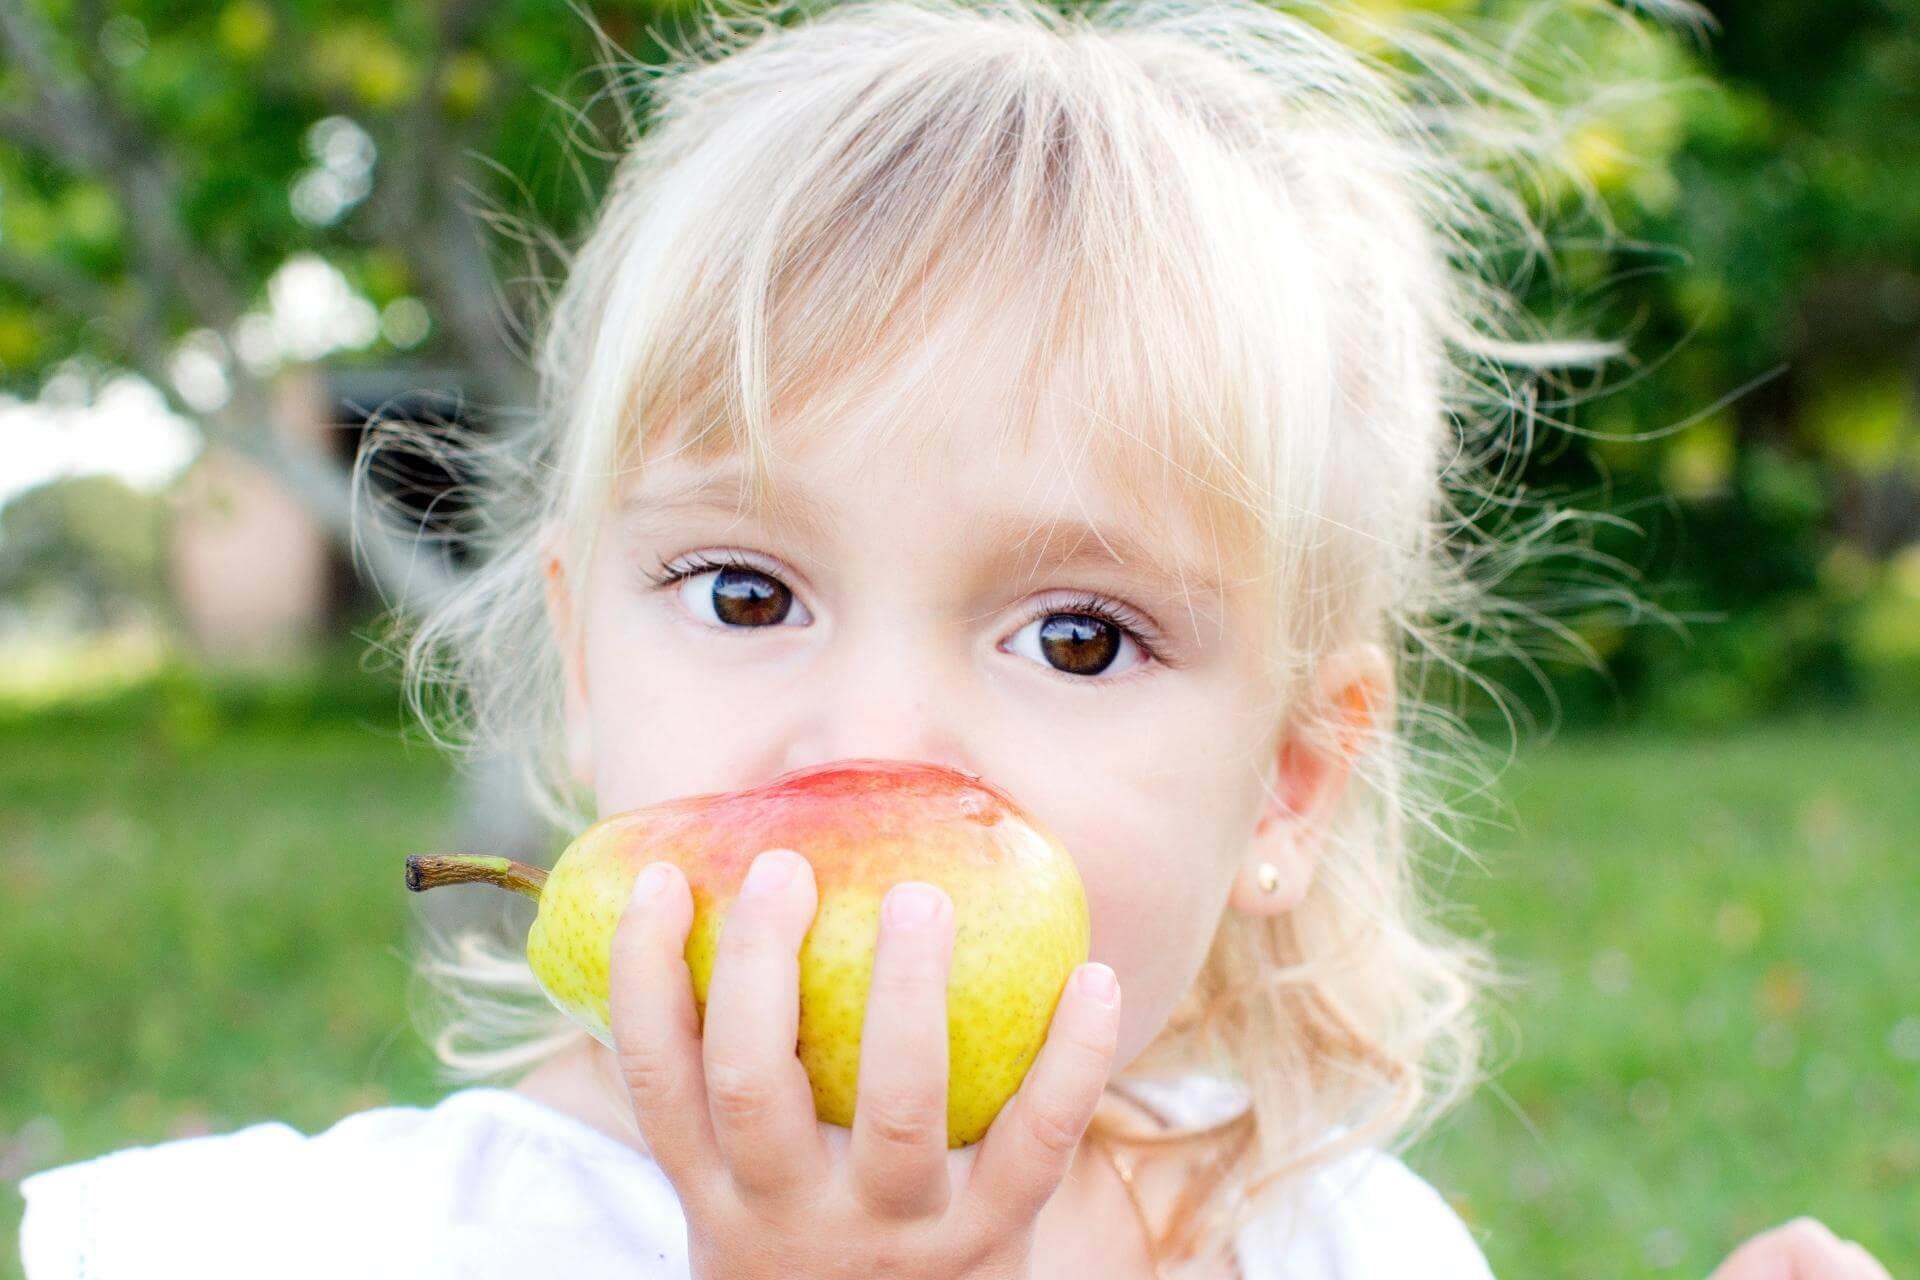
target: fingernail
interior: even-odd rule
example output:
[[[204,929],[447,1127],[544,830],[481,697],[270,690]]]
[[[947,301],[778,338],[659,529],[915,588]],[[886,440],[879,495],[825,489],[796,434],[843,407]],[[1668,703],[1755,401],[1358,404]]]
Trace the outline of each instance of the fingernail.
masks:
[[[1080,988],[1084,993],[1103,1004],[1113,1004],[1117,993],[1117,983],[1114,973],[1108,966],[1097,962],[1085,965],[1079,971],[1077,980]]]
[[[911,883],[896,886],[888,893],[884,905],[884,914],[887,925],[897,928],[915,928],[926,924],[933,919],[939,907],[939,891],[930,885]]]
[[[644,905],[654,899],[666,885],[672,873],[671,867],[665,863],[656,862],[648,866],[635,880],[629,902],[635,905]]]
[[[745,892],[760,894],[773,892],[783,888],[791,881],[797,869],[795,856],[784,851],[771,850],[759,854],[751,866],[744,885]]]

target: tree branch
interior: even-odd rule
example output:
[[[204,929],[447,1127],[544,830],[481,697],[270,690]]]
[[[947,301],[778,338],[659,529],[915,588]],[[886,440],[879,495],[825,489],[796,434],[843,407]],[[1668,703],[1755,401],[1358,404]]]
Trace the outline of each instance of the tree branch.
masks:
[[[128,298],[106,283],[42,256],[27,256],[0,246],[0,280],[42,301],[48,308],[82,314],[83,322],[106,325],[124,363],[131,367],[165,369],[170,353],[168,339],[160,324],[161,307],[151,294],[143,294],[140,301],[130,306]]]
[[[55,64],[47,29],[25,8],[21,0],[0,0],[0,41],[11,54],[34,97],[38,111],[35,133],[80,156],[90,168],[108,161],[108,137],[88,103],[77,99]]]
[[[69,303],[76,299],[87,299],[85,309],[97,315],[106,315],[117,309],[117,301],[109,290],[97,280],[42,256],[27,257],[0,245],[0,279],[45,301]]]
[[[52,130],[42,125],[40,117],[29,113],[12,110],[0,109],[0,137],[11,141],[25,149],[40,153],[57,151],[60,145],[59,140]]]
[[[467,131],[446,118],[433,88],[453,51],[467,43],[499,7],[499,0],[444,0],[437,12],[423,76],[423,88],[403,117],[379,140],[382,156],[372,208],[394,240],[402,245],[426,282],[448,341],[459,351],[459,363],[478,384],[479,398],[500,407],[526,404],[532,391],[522,357],[515,349],[482,224],[460,203],[461,173],[469,168]]]
[[[102,86],[61,72],[54,60],[49,33],[20,0],[0,0],[0,42],[10,51],[38,102],[43,118],[36,128],[14,134],[21,141],[40,134],[38,150],[52,163],[85,169],[114,188],[125,204],[133,237],[150,266],[181,295],[203,325],[225,331],[245,309],[222,268],[195,244],[180,219],[179,179],[157,159],[162,153],[135,123],[120,113]]]

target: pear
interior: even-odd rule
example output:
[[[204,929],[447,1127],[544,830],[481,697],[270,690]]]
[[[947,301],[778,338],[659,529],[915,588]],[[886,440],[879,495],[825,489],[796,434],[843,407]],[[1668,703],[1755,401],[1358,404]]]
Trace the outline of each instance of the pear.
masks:
[[[695,913],[684,953],[701,1019],[722,926],[753,858],[767,848],[791,848],[809,860],[816,879],[819,906],[799,952],[798,1056],[811,1083],[816,1114],[824,1123],[852,1126],[863,1024],[883,896],[891,884],[910,879],[939,885],[953,901],[955,933],[947,995],[949,1069],[948,1146],[976,1143],[1018,1087],[1043,1043],[1065,981],[1089,954],[1089,920],[1082,882],[1070,854],[999,789],[961,771],[914,761],[855,759],[790,772],[755,788],[680,798],[603,818],[566,847],[551,872],[498,857],[446,855],[407,858],[407,886],[417,891],[460,882],[486,882],[534,897],[539,905],[526,948],[531,969],[554,1004],[610,1048],[608,975],[611,938],[639,871],[656,859],[676,863],[690,883]]]

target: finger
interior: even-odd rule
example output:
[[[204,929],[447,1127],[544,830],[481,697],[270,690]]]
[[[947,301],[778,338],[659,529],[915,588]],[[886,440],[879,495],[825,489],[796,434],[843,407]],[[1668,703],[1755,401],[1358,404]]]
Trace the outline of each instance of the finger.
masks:
[[[683,874],[670,863],[654,863],[642,873],[615,929],[609,957],[610,1026],[619,1064],[641,1133],[653,1158],[685,1201],[724,1175],[708,1116],[700,1052],[698,1016],[684,952],[693,914],[691,894]]]
[[[1783,1275],[1783,1266],[1777,1257],[1771,1258],[1767,1256],[1773,1246],[1764,1235],[1743,1243],[1713,1273],[1709,1280],[1791,1280],[1791,1275]]]
[[[940,1215],[950,1197],[947,1152],[948,1041],[946,993],[953,941],[951,900],[936,885],[910,882],[895,886],[883,901],[881,926],[864,1017],[852,1138],[851,1175],[855,1195],[877,1216],[896,1218]]]
[[[1853,1241],[1844,1241],[1843,1248],[1852,1261],[1856,1269],[1858,1280],[1891,1280],[1890,1273],[1871,1253],[1858,1243]]]
[[[1107,1084],[1116,1047],[1121,995],[1109,967],[1095,963],[1079,966],[1071,976],[1056,1007],[1046,1041],[1017,1093],[991,1124],[969,1176],[967,1195],[985,1231],[1015,1231],[1030,1226],[1069,1170],[1080,1141]]]
[[[706,1001],[703,1052],[707,1102],[717,1143],[739,1192],[771,1200],[818,1188],[829,1168],[808,1079],[798,1057],[798,953],[816,910],[817,894],[809,862],[793,850],[768,850],[756,858],[722,926]]]
[[[1802,1216],[1747,1241],[1714,1273],[1713,1280],[1854,1280],[1851,1264],[1838,1237],[1818,1219]]]
[[[1797,1280],[1851,1280],[1851,1264],[1844,1259],[1841,1241],[1822,1221],[1809,1217],[1801,1217],[1790,1222],[1777,1230],[1785,1246],[1785,1255],[1788,1261],[1787,1274]]]

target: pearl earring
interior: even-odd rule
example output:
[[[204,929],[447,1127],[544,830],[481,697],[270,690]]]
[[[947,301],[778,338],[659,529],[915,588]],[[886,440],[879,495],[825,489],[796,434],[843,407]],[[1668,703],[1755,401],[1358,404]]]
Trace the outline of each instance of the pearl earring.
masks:
[[[1258,885],[1262,893],[1272,895],[1278,891],[1280,880],[1280,869],[1272,863],[1263,861],[1258,865],[1256,872]]]

